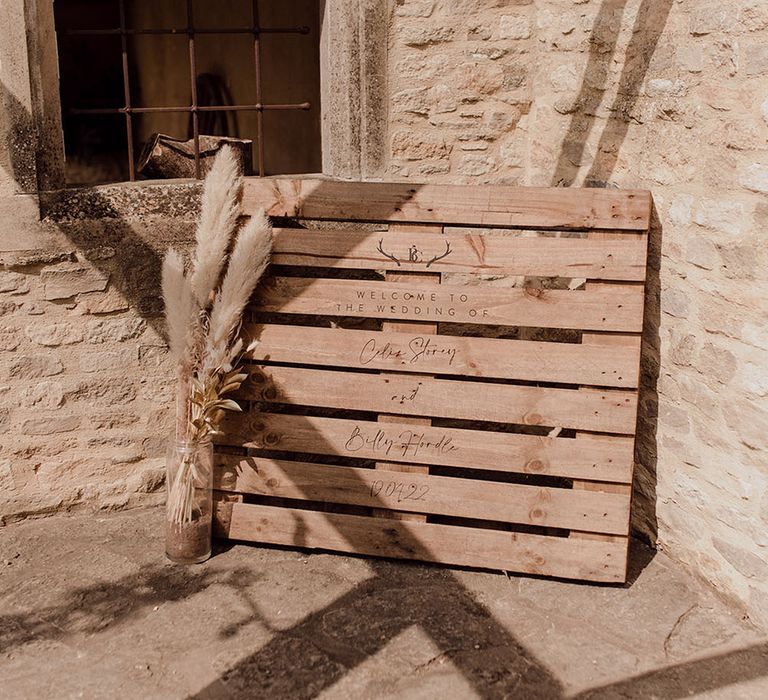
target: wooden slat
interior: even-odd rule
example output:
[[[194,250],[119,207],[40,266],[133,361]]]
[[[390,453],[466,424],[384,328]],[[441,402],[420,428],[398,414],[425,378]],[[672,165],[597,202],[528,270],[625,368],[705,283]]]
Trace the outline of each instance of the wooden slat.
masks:
[[[651,200],[649,191],[563,188],[531,188],[484,185],[480,187],[434,184],[354,182],[305,178],[246,178],[243,195],[243,211],[250,214],[263,207],[269,215],[313,219],[384,221],[531,228],[648,230]]]
[[[278,325],[252,325],[245,327],[247,336],[261,340],[250,357],[258,361],[271,361],[421,373],[458,375],[491,378],[629,388],[637,386],[637,369],[640,357],[640,336],[635,337],[631,347],[588,347],[577,344],[450,336],[429,337],[419,333],[384,333],[369,331]]]
[[[633,240],[604,241],[581,238],[551,238],[520,235],[446,234],[420,233],[404,236],[402,232],[362,232],[342,230],[275,229],[272,262],[276,264],[313,267],[383,269],[401,271],[464,272],[642,281],[645,277],[645,262],[646,246],[643,241]]]
[[[627,534],[629,518],[629,496],[515,484],[509,484],[379,469],[375,470],[251,457],[217,455],[214,487],[220,490],[302,500],[329,502],[415,512],[512,523],[618,534]]]
[[[246,504],[216,503],[215,534],[219,537],[297,547],[325,549],[360,554],[423,560],[448,564],[506,570],[534,574],[617,583],[625,580],[627,546],[610,542],[571,539],[406,521],[383,521],[376,518],[298,510]]]
[[[614,291],[514,289],[444,285],[433,287],[421,284],[405,284],[381,282],[273,277],[258,289],[256,299],[259,310],[272,312],[416,320],[430,322],[460,322],[482,324],[634,332],[642,330],[643,290],[641,286]]]
[[[587,393],[576,390],[430,378],[422,375],[375,374],[273,366],[256,370],[241,392],[241,397],[278,403],[367,411],[400,415],[440,417],[470,420],[570,428],[609,433],[633,434],[635,427],[637,394],[630,391],[595,391]]]
[[[229,414],[223,422],[221,443],[288,452],[310,453],[417,464],[454,466],[475,469],[545,475],[621,483],[628,483],[631,476],[633,439],[624,437],[613,437],[606,441],[587,438],[577,441],[567,438],[549,438],[521,434],[409,425],[405,423],[386,424],[373,422],[285,414],[254,413],[250,414]]]

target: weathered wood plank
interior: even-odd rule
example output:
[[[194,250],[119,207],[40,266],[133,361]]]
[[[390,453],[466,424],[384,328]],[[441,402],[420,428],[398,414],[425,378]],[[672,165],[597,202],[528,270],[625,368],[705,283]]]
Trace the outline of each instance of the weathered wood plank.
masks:
[[[221,443],[288,452],[309,453],[417,464],[453,466],[475,469],[543,475],[622,483],[628,483],[631,477],[633,439],[624,437],[614,437],[604,440],[585,438],[577,442],[568,438],[551,438],[511,433],[481,431],[391,423],[269,413],[229,414],[223,421]]]
[[[629,388],[637,386],[637,369],[640,357],[640,337],[636,336],[631,347],[588,347],[577,344],[450,336],[431,337],[422,333],[398,333],[299,326],[250,324],[245,329],[247,336],[261,340],[250,357],[257,361],[288,362],[415,373],[445,374],[477,377]]]
[[[295,314],[308,314],[416,320],[434,322],[446,321],[482,324],[634,332],[642,331],[643,286],[624,288],[620,291],[582,290],[501,289],[473,286],[428,285],[364,281],[271,277],[256,292],[256,304],[261,311]]]
[[[314,549],[321,549],[379,556],[422,560],[448,564],[514,571],[524,573],[618,583],[625,581],[627,547],[620,543],[572,539],[407,521],[385,521],[375,518],[233,503],[217,503],[215,514],[215,535],[232,539]]]
[[[633,434],[635,429],[637,398],[636,392],[615,390],[584,392],[577,390],[430,378],[422,375],[375,374],[273,366],[255,369],[239,394],[246,398],[277,403],[357,410],[412,416],[436,417],[581,429],[598,432]]]
[[[436,476],[423,473],[403,473],[397,470],[365,469],[290,461],[217,454],[214,487],[221,490],[301,500],[330,502],[428,514],[440,514],[476,519],[616,534],[627,534],[629,518],[629,497],[620,495]]]
[[[415,233],[405,237],[402,232],[363,232],[340,230],[275,229],[272,262],[276,264],[313,267],[383,269],[401,271],[463,272],[641,281],[645,278],[646,246],[643,241],[633,240],[604,241],[581,238],[555,238],[494,234]]]
[[[337,181],[307,178],[248,178],[245,182],[243,196],[243,211],[250,214],[263,206],[269,215],[313,219],[382,221],[510,227],[566,229],[582,230],[595,228],[629,230],[647,230],[650,219],[651,198],[649,192],[640,190],[625,190],[562,188],[535,188],[485,185],[478,187],[455,185]]]

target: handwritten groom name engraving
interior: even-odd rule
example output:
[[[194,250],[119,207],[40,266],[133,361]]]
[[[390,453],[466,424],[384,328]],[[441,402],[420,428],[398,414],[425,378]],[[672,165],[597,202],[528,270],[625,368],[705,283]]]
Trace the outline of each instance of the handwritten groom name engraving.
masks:
[[[448,367],[452,365],[456,356],[456,348],[452,346],[439,344],[429,337],[415,336],[409,340],[407,346],[400,347],[389,342],[378,344],[376,338],[370,338],[362,347],[359,356],[359,364],[366,365],[376,360],[384,362],[391,361],[402,365],[409,364],[418,364],[425,359],[440,359],[447,360]]]
[[[459,449],[453,443],[451,438],[444,433],[437,439],[429,439],[424,432],[405,430],[395,436],[382,429],[378,429],[374,432],[366,433],[359,426],[355,426],[344,446],[347,451],[354,453],[366,448],[386,456],[398,455],[402,458],[415,458],[424,453],[433,456],[439,456]]]
[[[389,498],[396,497],[397,502],[408,500],[426,500],[425,498],[430,489],[428,485],[421,485],[411,482],[403,482],[378,480],[374,480],[371,484],[370,489],[370,497],[375,498],[382,494]]]

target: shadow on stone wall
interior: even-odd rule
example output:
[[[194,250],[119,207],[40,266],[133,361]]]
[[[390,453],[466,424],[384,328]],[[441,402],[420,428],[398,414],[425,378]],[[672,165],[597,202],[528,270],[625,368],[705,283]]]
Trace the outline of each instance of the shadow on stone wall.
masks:
[[[618,81],[617,93],[609,109],[610,114],[603,128],[591,167],[583,182],[588,186],[593,183],[602,184],[608,182],[613,174],[621,147],[626,136],[629,125],[634,119],[633,113],[658,42],[666,24],[674,0],[643,0],[638,10],[631,38],[621,59],[622,71]],[[616,59],[615,53],[622,23],[614,20],[616,14],[623,15],[629,0],[603,0],[596,15],[589,46],[589,55],[581,87],[572,104],[573,111],[551,181],[552,186],[574,186],[585,151],[587,142],[598,121],[597,114],[606,92],[612,87],[609,81],[610,69]]]
[[[654,205],[649,233],[645,309],[636,449],[636,466],[632,513],[633,530],[653,545],[658,533],[656,513],[658,393],[657,389],[660,367],[660,276],[662,229],[660,219]],[[649,68],[661,35],[665,27],[674,0],[643,0],[637,12],[631,38],[621,59],[622,69],[616,92],[590,168],[584,179],[585,186],[607,186],[612,177]],[[585,154],[587,142],[598,121],[597,113],[607,91],[611,88],[609,72],[613,64],[622,23],[616,20],[616,15],[624,15],[628,0],[603,0],[596,15],[590,40],[589,55],[581,88],[573,104],[574,112],[562,144],[551,182],[553,186],[573,186]]]
[[[35,136],[36,132],[32,116],[29,111],[1,81],[0,84],[0,133],[4,142],[0,148],[0,166],[16,184],[18,192],[37,192],[36,158],[35,147],[37,140]]]

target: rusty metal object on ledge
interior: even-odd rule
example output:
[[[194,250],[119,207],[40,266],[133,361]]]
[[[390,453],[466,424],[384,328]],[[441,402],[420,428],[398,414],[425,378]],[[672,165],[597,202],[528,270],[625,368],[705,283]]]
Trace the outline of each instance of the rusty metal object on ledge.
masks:
[[[156,133],[149,138],[139,158],[138,173],[143,176],[152,179],[193,178],[196,176],[194,139],[182,140],[163,134]],[[218,150],[224,145],[229,145],[234,149],[244,174],[251,175],[253,158],[252,153],[253,144],[251,140],[219,136],[199,135],[200,153],[200,174],[203,178],[211,166]]]

